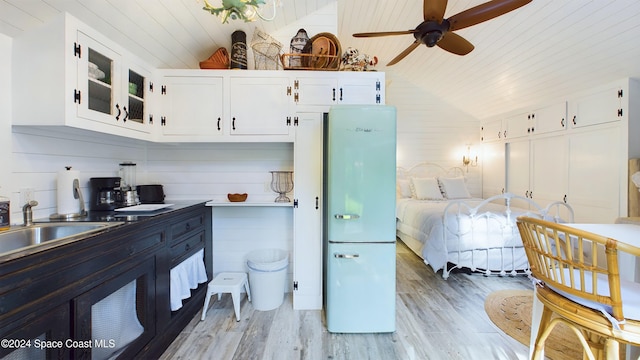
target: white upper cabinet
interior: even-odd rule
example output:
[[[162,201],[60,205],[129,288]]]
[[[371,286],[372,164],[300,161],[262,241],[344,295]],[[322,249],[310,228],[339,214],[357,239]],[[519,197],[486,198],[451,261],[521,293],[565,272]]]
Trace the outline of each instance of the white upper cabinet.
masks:
[[[67,14],[61,14],[57,19],[32,31],[26,32],[14,39],[13,61],[15,78],[14,85],[14,125],[62,125],[123,136],[148,140],[152,129],[150,125],[152,114],[150,107],[151,71],[149,67],[108,39]]]
[[[290,80],[285,76],[254,77],[250,76],[237,77],[231,75],[230,82],[230,101],[229,112],[231,120],[230,135],[289,135],[292,123],[292,117],[289,111],[289,98],[287,94],[287,88]]]
[[[551,105],[540,107],[532,113],[535,117],[535,127],[531,134],[544,134],[564,130],[568,127],[567,114],[567,101],[562,101]]]
[[[183,136],[195,140],[222,136],[224,131],[223,80],[222,76],[166,76],[162,84],[161,93],[163,108],[160,117],[160,132],[164,141],[179,141]]]
[[[535,113],[531,112],[527,112],[525,113],[521,113],[513,116],[507,117],[505,121],[506,125],[505,137],[510,139],[513,138],[517,138],[531,135],[535,131],[536,123],[536,118]]]
[[[384,73],[370,72],[321,72],[306,72],[294,77],[292,88],[294,104],[298,106],[321,106],[341,104],[383,104],[385,100],[384,97]]]
[[[491,120],[484,123],[481,127],[481,139],[483,142],[487,142],[499,140],[503,140],[506,136],[506,127],[504,124],[504,120],[500,119],[495,120]]]
[[[295,142],[295,130],[299,123],[298,112],[326,112],[332,104],[384,104],[384,73],[351,72],[344,74],[340,72],[309,71],[225,70],[169,70],[159,70],[162,86],[160,98],[163,105],[158,128],[154,140],[172,142],[195,142],[208,141],[231,142]]]
[[[586,95],[577,97],[569,101],[569,121],[574,128],[612,122],[621,120],[625,113],[623,106],[623,99],[627,95],[621,86],[612,85]]]

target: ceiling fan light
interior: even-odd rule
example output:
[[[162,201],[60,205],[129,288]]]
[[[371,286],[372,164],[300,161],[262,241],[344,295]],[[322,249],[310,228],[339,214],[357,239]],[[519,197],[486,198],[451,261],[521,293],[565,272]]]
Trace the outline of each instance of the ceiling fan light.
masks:
[[[430,31],[425,34],[422,39],[422,42],[428,47],[434,47],[437,43],[441,39],[443,35],[441,31],[433,30],[435,31]]]

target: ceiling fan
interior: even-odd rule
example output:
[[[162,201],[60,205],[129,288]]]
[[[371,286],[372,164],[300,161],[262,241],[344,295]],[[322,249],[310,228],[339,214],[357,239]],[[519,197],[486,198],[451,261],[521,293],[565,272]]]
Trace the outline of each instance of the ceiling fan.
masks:
[[[410,46],[389,62],[386,66],[395,65],[420,45],[424,44],[428,47],[437,46],[449,52],[459,55],[466,55],[474,49],[473,45],[461,36],[452,32],[469,27],[505,14],[527,4],[533,0],[493,0],[471,8],[445,19],[444,15],[448,0],[424,0],[423,7],[423,13],[424,21],[412,30],[401,31],[371,32],[353,34],[354,37],[375,37],[414,34],[415,40]]]

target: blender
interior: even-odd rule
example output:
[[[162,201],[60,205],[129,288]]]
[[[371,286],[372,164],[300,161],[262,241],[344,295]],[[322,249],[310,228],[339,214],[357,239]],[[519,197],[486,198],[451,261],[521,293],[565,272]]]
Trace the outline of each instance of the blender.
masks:
[[[120,186],[120,190],[121,202],[123,206],[129,206],[138,205],[139,201],[136,188],[136,164],[131,162],[124,162],[120,164],[119,173],[121,180]]]

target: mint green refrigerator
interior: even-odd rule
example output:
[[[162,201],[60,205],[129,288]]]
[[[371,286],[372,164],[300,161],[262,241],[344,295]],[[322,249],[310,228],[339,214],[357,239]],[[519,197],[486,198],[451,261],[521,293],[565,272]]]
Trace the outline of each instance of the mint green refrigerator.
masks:
[[[396,233],[395,229],[396,169],[396,109],[390,106],[361,106],[344,105],[331,107],[324,120],[323,225],[324,255],[324,300],[327,329],[333,333],[374,333],[395,331],[395,299]]]

